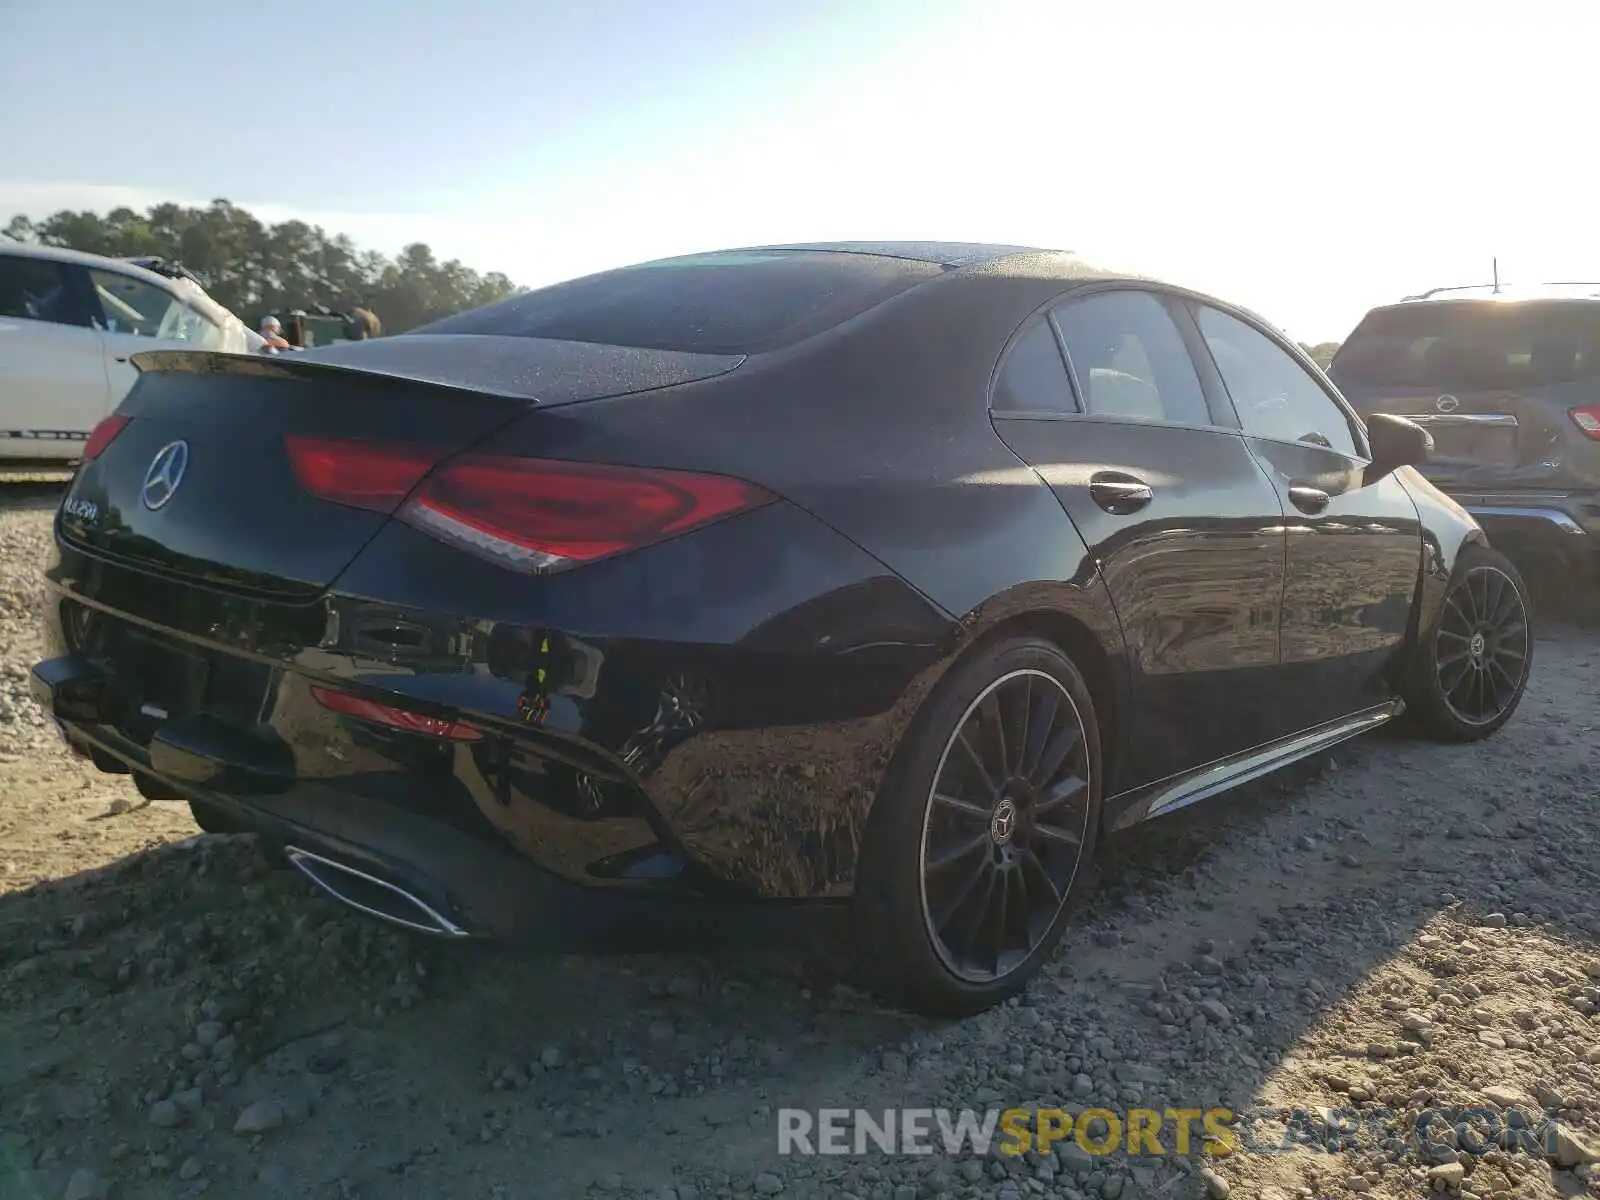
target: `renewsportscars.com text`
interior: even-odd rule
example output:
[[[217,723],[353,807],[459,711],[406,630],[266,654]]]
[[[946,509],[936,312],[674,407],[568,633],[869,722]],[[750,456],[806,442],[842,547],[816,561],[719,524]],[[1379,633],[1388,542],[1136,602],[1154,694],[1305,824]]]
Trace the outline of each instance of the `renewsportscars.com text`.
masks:
[[[1417,1114],[1399,1114],[1387,1109],[1315,1108],[1234,1110],[1219,1107],[1114,1110],[1093,1107],[1077,1113],[1057,1108],[961,1109],[908,1108],[879,1110],[782,1108],[778,1110],[778,1151],[783,1155],[947,1154],[1047,1154],[1070,1143],[1089,1155],[1178,1155],[1280,1154],[1304,1147],[1332,1153],[1365,1150],[1402,1140],[1420,1149],[1428,1143],[1446,1142],[1470,1157],[1495,1151],[1547,1155],[1556,1143],[1561,1124],[1555,1111],[1502,1111],[1487,1105],[1461,1108],[1433,1108]]]

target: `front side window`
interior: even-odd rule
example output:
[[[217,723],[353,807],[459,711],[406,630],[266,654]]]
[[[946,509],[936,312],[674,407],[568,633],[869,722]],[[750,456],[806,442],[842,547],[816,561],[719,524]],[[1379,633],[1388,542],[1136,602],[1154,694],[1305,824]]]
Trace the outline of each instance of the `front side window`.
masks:
[[[1013,344],[1005,359],[995,386],[994,406],[997,410],[1019,412],[1077,412],[1077,406],[1056,337],[1047,320],[1041,316]]]
[[[163,336],[163,328],[174,328],[179,319],[171,310],[185,307],[168,292],[144,281],[115,272],[90,270],[90,278],[108,332],[155,338]]]
[[[1199,378],[1182,336],[1162,302],[1150,293],[1119,289],[1068,302],[1054,311],[1079,388],[1090,413],[1191,425],[1208,425],[1212,422]]]
[[[0,254],[0,318],[15,318],[59,324],[81,326],[88,323],[69,292],[67,274],[60,264],[51,260]]]
[[[1260,331],[1215,309],[1201,307],[1197,313],[1199,326],[1237,411],[1246,435],[1287,442],[1304,442],[1322,446],[1354,458],[1359,454],[1347,415],[1297,360]]]

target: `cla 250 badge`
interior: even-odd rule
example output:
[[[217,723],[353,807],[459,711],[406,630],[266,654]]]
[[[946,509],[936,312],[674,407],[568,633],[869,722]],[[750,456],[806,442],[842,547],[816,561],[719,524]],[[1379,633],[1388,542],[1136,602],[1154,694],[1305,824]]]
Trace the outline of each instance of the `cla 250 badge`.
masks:
[[[75,497],[70,497],[63,502],[63,513],[67,516],[86,522],[92,522],[97,519],[99,510],[98,505],[90,501]]]

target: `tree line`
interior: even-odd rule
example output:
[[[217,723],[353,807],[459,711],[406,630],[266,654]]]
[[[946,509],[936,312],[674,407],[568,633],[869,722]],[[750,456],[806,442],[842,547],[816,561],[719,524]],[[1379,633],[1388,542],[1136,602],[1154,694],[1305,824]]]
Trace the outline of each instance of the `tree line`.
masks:
[[[44,243],[112,257],[156,256],[179,262],[195,274],[212,298],[255,327],[262,316],[323,306],[343,314],[360,307],[376,313],[386,333],[399,333],[439,318],[501,300],[521,290],[502,272],[479,273],[454,259],[440,263],[426,243],[410,243],[394,258],[359,249],[348,236],[295,220],[269,225],[224,198],[202,208],[160,203],[141,214],[126,206],[104,213],[64,210],[39,220],[21,214],[11,220],[4,231],[21,241]],[[1338,342],[1301,345],[1325,370]]]
[[[1328,368],[1334,355],[1342,344],[1338,342],[1324,342],[1315,344],[1300,343],[1301,348],[1324,370]]]
[[[262,316],[323,307],[345,314],[360,306],[377,314],[385,333],[398,333],[439,318],[504,299],[521,289],[499,271],[482,274],[453,259],[440,263],[426,243],[408,244],[393,258],[357,247],[348,236],[295,220],[269,225],[224,198],[202,208],[159,203],[142,213],[123,206],[106,213],[64,210],[38,220],[21,214],[11,220],[4,231],[20,241],[43,243],[111,257],[158,256],[190,269],[213,299],[255,327]]]

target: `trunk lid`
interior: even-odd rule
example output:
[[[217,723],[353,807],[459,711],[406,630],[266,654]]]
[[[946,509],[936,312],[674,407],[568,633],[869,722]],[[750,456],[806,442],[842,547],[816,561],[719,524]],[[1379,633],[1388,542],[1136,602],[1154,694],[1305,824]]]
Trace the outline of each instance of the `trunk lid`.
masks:
[[[201,585],[268,599],[300,602],[318,597],[390,518],[386,514],[318,499],[303,488],[288,447],[292,439],[347,439],[415,445],[419,464],[433,465],[484,440],[534,407],[572,403],[707,377],[738,365],[734,359],[516,339],[430,337],[389,339],[335,348],[344,352],[265,357],[158,351],[136,357],[142,376],[117,412],[128,422],[98,456],[83,463],[61,508],[62,538],[93,554]]]
[[[1542,469],[1553,443],[1558,444],[1563,431],[1552,427],[1539,405],[1516,393],[1500,391],[1468,391],[1441,393],[1432,388],[1414,389],[1387,389],[1374,396],[1349,397],[1363,416],[1382,412],[1406,417],[1425,427],[1434,439],[1434,454],[1420,470],[1436,482],[1461,480],[1473,476],[1490,476],[1499,479],[1525,471]]]

